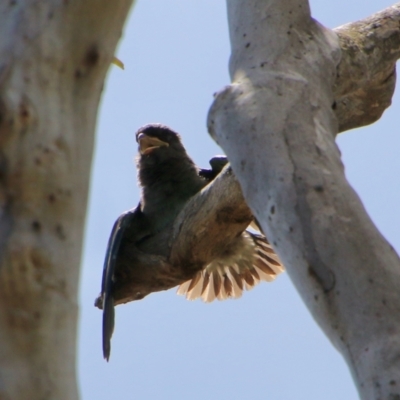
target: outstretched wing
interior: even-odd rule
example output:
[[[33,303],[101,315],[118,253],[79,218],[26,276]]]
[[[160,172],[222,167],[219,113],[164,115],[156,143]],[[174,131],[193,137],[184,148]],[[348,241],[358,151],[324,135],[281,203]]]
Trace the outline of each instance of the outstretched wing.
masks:
[[[109,240],[106,253],[103,272],[101,293],[103,301],[103,325],[102,329],[103,339],[103,356],[108,362],[111,349],[111,338],[113,333],[115,316],[114,307],[114,299],[112,293],[116,263],[122,239],[126,233],[126,230],[130,227],[138,213],[140,213],[140,208],[139,206],[134,210],[130,210],[120,215],[114,224]]]
[[[206,302],[210,302],[216,299],[221,300],[229,298],[237,298],[241,297],[243,290],[250,290],[262,280],[269,282],[275,279],[278,274],[284,271],[284,267],[266,238],[260,234],[255,234],[248,231],[244,231],[219,258],[210,263],[191,280],[180,285],[177,293],[181,295],[185,295],[188,300],[193,300],[200,298]]]

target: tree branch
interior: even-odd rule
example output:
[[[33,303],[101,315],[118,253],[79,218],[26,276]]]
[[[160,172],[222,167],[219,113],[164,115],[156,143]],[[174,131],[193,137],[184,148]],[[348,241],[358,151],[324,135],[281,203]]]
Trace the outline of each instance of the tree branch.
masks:
[[[337,77],[334,90],[335,104],[334,108],[339,122],[339,132],[373,123],[379,119],[386,108],[390,106],[396,80],[396,62],[400,57],[400,2],[363,20],[341,26],[334,30],[338,35],[342,52],[342,57],[337,70]]]
[[[0,11],[0,255],[0,398],[5,400],[14,399],[47,399],[74,400],[78,398],[76,373],[77,291],[94,134],[98,105],[105,77],[132,0],[93,0],[73,2],[21,0],[17,2],[1,2]]]
[[[388,399],[400,397],[398,386],[393,386],[400,375],[400,322],[398,318],[400,311],[400,259],[373,225],[358,197],[346,181],[338,149],[334,141],[338,124],[332,109],[334,102],[333,88],[337,82],[336,93],[340,93],[339,116],[345,119],[338,122],[342,129],[350,124],[347,119],[354,118],[362,125],[367,117],[357,118],[358,107],[369,107],[364,91],[369,94],[367,79],[359,79],[362,90],[355,91],[352,83],[357,65],[350,61],[363,59],[349,53],[349,59],[344,58],[339,68],[341,81],[337,81],[337,66],[340,58],[339,43],[335,34],[311,20],[307,1],[300,0],[229,0],[227,4],[232,50],[230,65],[232,84],[218,94],[209,112],[209,131],[226,152],[249,206],[278,253],[303,299],[318,323],[349,364],[362,399]],[[389,56],[376,54],[363,75],[371,78],[372,90],[377,90],[379,78],[377,60],[381,57],[383,68],[388,75]],[[345,95],[355,104],[348,113],[343,108]],[[357,51],[366,52],[368,43],[366,38]],[[394,50],[398,49],[397,34],[392,33]],[[389,52],[389,40],[384,50]]]

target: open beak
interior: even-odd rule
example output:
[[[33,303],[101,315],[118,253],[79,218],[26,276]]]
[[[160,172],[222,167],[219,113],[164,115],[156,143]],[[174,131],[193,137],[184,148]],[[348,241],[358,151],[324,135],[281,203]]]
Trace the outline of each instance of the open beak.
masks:
[[[168,147],[169,145],[168,143],[164,142],[159,139],[155,137],[150,137],[143,133],[141,133],[137,136],[137,140],[139,144],[139,150],[140,154],[145,155],[149,154],[154,150],[160,147]]]

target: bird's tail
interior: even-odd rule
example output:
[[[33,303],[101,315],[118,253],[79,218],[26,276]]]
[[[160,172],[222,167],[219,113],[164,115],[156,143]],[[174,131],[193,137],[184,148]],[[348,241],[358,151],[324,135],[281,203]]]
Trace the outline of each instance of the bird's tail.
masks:
[[[109,361],[110,354],[111,350],[111,337],[113,333],[115,320],[115,316],[114,301],[112,296],[106,294],[104,299],[103,308],[103,355],[106,360]]]
[[[245,231],[239,238],[228,254],[212,262],[194,276],[194,278],[180,285],[176,294],[185,295],[188,300],[193,300],[200,298],[206,302],[210,302],[216,299],[220,300],[224,300],[228,298],[237,298],[241,297],[243,290],[250,290],[261,281],[265,281],[269,282],[274,280],[278,274],[284,271],[284,267],[266,238],[262,235]]]

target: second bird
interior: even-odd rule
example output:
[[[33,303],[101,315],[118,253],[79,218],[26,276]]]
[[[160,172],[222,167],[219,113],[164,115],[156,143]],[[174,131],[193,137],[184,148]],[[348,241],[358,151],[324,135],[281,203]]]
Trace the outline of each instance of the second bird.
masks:
[[[137,251],[152,254],[155,237],[159,240],[169,240],[159,235],[165,227],[171,225],[189,200],[212,180],[221,170],[226,162],[224,158],[214,158],[211,163],[212,170],[201,169],[197,167],[187,153],[178,134],[166,126],[159,124],[149,124],[139,129],[136,134],[139,152],[137,161],[138,177],[141,188],[141,198],[137,207],[122,214],[115,223],[109,240],[103,272],[101,294],[103,313],[103,356],[108,360],[110,353],[110,341],[114,326],[114,311],[113,288],[118,279],[123,279],[123,269],[129,267],[125,256],[123,261],[120,256],[122,247],[130,247],[132,252]],[[271,281],[284,269],[278,257],[264,236],[260,234],[245,231],[221,249],[220,255],[207,265],[190,280],[179,286],[178,293],[190,300],[200,298],[206,302],[240,297],[244,289],[249,290],[262,280]]]

